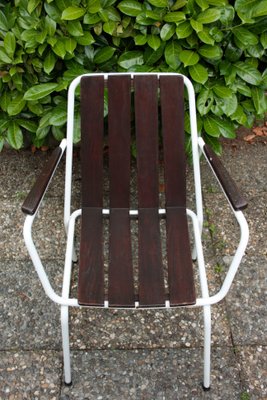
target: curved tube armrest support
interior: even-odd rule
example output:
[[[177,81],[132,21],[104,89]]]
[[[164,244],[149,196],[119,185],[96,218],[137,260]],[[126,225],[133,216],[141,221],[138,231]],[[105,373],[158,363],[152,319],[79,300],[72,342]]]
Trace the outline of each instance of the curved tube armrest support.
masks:
[[[247,202],[243,196],[240,192],[234,181],[224,166],[219,158],[209,146],[205,144],[202,138],[199,138],[199,143],[200,147],[219,182],[228,199],[234,210],[236,211],[245,209],[247,206]]]
[[[35,214],[42,199],[47,189],[56,169],[59,162],[64,152],[66,145],[66,141],[65,139],[61,142],[60,146],[55,149],[47,163],[45,165],[42,171],[36,180],[34,185],[27,196],[22,206],[22,210],[25,214],[29,215],[33,215]]]

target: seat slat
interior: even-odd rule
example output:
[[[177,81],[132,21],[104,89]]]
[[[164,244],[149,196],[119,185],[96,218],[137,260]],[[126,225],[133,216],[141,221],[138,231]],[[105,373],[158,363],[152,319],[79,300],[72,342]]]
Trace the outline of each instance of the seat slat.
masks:
[[[109,287],[108,291],[109,295],[109,302],[110,306],[127,307],[134,306],[135,298],[134,294],[133,271],[132,266],[131,243],[130,220],[128,209],[111,209],[110,216],[110,242],[109,259],[110,257],[109,266]]]
[[[104,81],[103,77],[83,77],[81,80],[81,158],[82,180],[82,207],[103,207],[103,155],[104,111]]]
[[[148,208],[143,209],[139,209],[139,216],[138,220],[139,226],[139,301],[141,306],[165,306],[165,296],[162,257],[160,234],[158,209]]]
[[[158,175],[158,80],[156,76],[136,76],[134,84],[135,90],[135,112],[137,155],[137,170],[139,216],[138,220],[139,224],[139,291],[140,305],[145,306],[159,306],[165,304],[164,284],[161,245],[158,213],[159,199],[158,186],[159,188]]]
[[[170,306],[195,304],[196,299],[192,264],[187,219],[186,210],[180,207],[166,208],[167,248],[168,270],[168,274],[170,298]]]
[[[178,76],[162,76],[160,80],[161,106],[162,128],[164,155],[165,191],[166,191],[166,207],[171,207],[176,206],[186,207],[186,162],[184,146],[184,97],[183,99],[184,87],[183,78]]]
[[[131,121],[131,80],[130,76],[110,76],[108,82],[108,102],[109,158],[110,196],[110,232],[109,255],[109,304],[112,306],[134,306],[134,292],[131,243],[130,220],[129,216],[130,196],[130,161]]]
[[[78,290],[78,301],[80,305],[104,306],[104,273],[103,250],[103,240],[102,209],[98,208],[84,207],[82,210],[81,237],[80,250],[80,258]]]

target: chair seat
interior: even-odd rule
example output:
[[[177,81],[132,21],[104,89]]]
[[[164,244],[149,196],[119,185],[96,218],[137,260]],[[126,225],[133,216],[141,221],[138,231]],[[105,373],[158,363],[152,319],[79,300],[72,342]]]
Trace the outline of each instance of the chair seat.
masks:
[[[196,302],[187,220],[185,207],[166,207],[166,239],[161,232],[159,223],[162,218],[157,208],[139,208],[137,221],[138,227],[137,266],[133,265],[133,258],[132,250],[133,246],[131,234],[131,218],[128,208],[111,208],[109,215],[109,246],[108,269],[104,268],[104,234],[103,225],[104,227],[102,208],[84,207],[82,211],[82,220],[78,293],[78,300],[80,305],[93,306],[103,306],[106,300],[110,307],[134,307],[137,300],[140,307],[164,307],[166,300],[170,302],[170,306],[192,305]],[[165,246],[167,254],[167,267],[164,271],[164,265],[162,257],[162,250]]]

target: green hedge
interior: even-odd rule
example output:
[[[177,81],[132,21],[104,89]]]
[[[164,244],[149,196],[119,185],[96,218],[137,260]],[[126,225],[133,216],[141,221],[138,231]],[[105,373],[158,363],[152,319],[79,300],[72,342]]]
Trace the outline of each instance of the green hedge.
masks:
[[[197,95],[198,129],[219,153],[219,137],[233,138],[238,125],[252,126],[255,117],[261,118],[267,110],[265,94],[267,83],[266,52],[267,44],[267,0],[149,0],[142,2],[134,0],[28,0],[15,0],[7,2],[0,0],[0,108],[0,149],[6,140],[14,149],[22,148],[25,137],[38,147],[48,142],[52,136],[59,141],[65,136],[66,112],[66,94],[69,83],[78,74],[94,71],[174,71],[186,74],[193,80]],[[78,129],[75,133],[75,142],[79,141]],[[186,118],[186,132],[190,130]]]

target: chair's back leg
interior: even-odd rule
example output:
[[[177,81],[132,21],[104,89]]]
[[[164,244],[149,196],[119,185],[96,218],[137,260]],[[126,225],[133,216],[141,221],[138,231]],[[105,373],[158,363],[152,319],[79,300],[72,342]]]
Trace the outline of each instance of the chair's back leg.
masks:
[[[205,390],[209,390],[210,388],[210,382],[211,354],[211,307],[212,306],[208,305],[203,307],[204,319],[204,370],[203,385],[203,389]]]
[[[72,381],[71,376],[70,355],[69,336],[69,313],[68,306],[61,306],[61,319],[62,341],[63,352],[64,374],[64,380],[66,385],[71,385]]]

